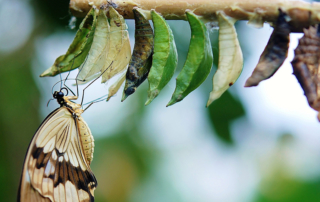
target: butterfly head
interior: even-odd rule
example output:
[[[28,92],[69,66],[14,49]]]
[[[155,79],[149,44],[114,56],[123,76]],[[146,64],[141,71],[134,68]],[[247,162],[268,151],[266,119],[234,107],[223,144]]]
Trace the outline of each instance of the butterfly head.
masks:
[[[61,91],[55,91],[53,95],[53,98],[57,100],[57,102],[61,105],[63,105],[65,102],[64,96],[65,96],[63,92]]]
[[[60,91],[55,91],[53,95],[53,96],[55,99],[59,99],[60,97],[60,99],[64,97],[64,93]]]

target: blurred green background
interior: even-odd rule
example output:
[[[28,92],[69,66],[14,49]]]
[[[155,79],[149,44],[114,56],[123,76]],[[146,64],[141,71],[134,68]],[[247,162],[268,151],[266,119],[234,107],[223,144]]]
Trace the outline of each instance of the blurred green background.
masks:
[[[96,202],[282,202],[320,201],[320,128],[316,118],[316,112],[309,108],[302,91],[294,76],[289,62],[292,58],[292,51],[301,35],[292,35],[288,60],[273,78],[252,89],[245,89],[243,85],[255,66],[273,29],[266,24],[263,29],[257,29],[239,21],[236,25],[244,57],[245,63],[243,72],[236,84],[208,108],[204,108],[212,86],[212,77],[218,62],[218,33],[215,27],[209,27],[215,61],[213,71],[201,87],[194,91],[184,100],[171,107],[165,108],[175,87],[174,79],[150,105],[145,107],[148,86],[147,81],[131,96],[124,103],[120,102],[121,92],[109,102],[100,102],[93,106],[82,115],[89,125],[95,138],[95,150],[92,168],[97,178],[99,185],[95,192]],[[52,101],[47,108],[46,103],[51,97],[51,88],[60,78],[41,78],[37,76],[50,66],[58,55],[65,53],[76,31],[69,24],[72,18],[68,9],[68,1],[14,0],[10,1],[0,0],[0,138],[0,201],[15,201],[23,162],[28,145],[34,133],[43,119],[58,105]],[[179,65],[175,77],[182,67],[187,54],[190,37],[190,29],[187,22],[179,21],[168,21],[174,34],[179,56]],[[106,94],[108,87],[97,82],[85,92],[85,100],[89,101]],[[134,20],[127,20],[132,46],[134,31]],[[77,70],[71,73],[71,78],[75,77]],[[76,19],[78,24],[82,19]]]

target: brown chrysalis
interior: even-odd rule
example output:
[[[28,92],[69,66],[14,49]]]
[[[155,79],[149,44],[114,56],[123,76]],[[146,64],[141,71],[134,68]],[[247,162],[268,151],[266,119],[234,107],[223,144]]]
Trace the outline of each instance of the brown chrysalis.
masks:
[[[320,111],[320,82],[319,84],[320,78],[319,69],[320,47],[320,30],[318,25],[314,26],[310,26],[308,29],[304,29],[304,36],[299,40],[299,44],[295,50],[295,56],[291,63],[293,68],[293,73],[296,77],[301,86],[302,87],[309,104],[314,110]]]
[[[279,15],[272,34],[260,58],[258,63],[251,76],[247,80],[244,87],[249,87],[256,86],[262,81],[267,79],[274,75],[276,71],[280,68],[287,56],[288,52],[289,45],[290,39],[289,40],[290,30],[290,26],[286,19],[286,14],[279,9]]]

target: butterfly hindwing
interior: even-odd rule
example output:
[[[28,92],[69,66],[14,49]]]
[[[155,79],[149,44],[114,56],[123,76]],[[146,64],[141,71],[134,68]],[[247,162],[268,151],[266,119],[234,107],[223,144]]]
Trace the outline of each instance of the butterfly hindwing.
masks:
[[[60,107],[49,115],[41,125],[34,136],[29,147],[24,164],[21,181],[18,201],[24,202],[43,201],[75,202],[79,201],[84,202],[89,202],[94,201],[93,192],[97,184],[95,177],[85,159],[82,146],[79,137],[79,131],[77,127],[77,121],[67,107]]]

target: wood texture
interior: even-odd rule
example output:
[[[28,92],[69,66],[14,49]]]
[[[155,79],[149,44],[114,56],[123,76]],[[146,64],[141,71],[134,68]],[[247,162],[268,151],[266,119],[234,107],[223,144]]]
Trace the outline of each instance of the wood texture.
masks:
[[[186,19],[185,12],[187,10],[192,10],[196,14],[202,16],[210,21],[216,20],[216,11],[223,11],[228,15],[238,20],[248,20],[254,23],[268,22],[272,23],[277,20],[278,10],[280,7],[291,19],[292,30],[298,32],[302,32],[302,28],[315,24],[320,22],[320,15],[317,14],[320,12],[320,3],[313,2],[312,4],[301,1],[277,0],[223,0],[225,1],[217,0],[139,0],[112,0],[111,4],[115,7],[117,11],[127,19],[133,19],[133,15],[132,11],[133,7],[138,7],[145,10],[149,10],[154,9],[162,15],[166,20],[175,19]],[[80,17],[84,17],[91,7],[90,5],[94,5],[98,7],[106,3],[106,0],[70,0],[70,9],[73,15]]]

